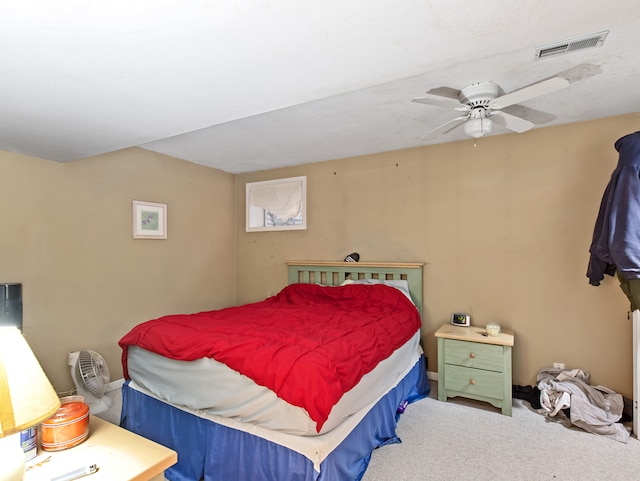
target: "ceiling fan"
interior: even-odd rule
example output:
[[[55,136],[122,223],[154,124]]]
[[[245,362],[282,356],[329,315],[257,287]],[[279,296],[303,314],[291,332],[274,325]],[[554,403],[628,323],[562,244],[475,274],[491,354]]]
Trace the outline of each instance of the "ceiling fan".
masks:
[[[426,140],[441,134],[447,133],[462,125],[466,135],[477,138],[490,133],[494,123],[507,129],[520,133],[531,129],[536,125],[547,123],[554,119],[554,115],[517,104],[525,101],[566,88],[570,83],[569,79],[559,76],[549,78],[506,94],[502,90],[495,82],[486,81],[470,84],[459,90],[448,87],[441,87],[429,90],[425,96],[413,99],[414,102],[448,108],[461,112],[460,116],[450,120],[420,138]]]

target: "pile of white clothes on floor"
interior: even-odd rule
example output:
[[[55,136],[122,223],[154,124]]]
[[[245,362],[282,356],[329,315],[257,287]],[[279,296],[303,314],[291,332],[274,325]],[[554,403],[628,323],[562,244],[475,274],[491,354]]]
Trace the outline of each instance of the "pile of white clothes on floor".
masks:
[[[572,424],[589,432],[606,436],[626,444],[630,436],[630,431],[620,421],[623,413],[624,401],[622,396],[603,386],[589,386],[590,373],[581,369],[565,370],[548,368],[540,371],[537,377],[537,387],[540,391],[540,404],[548,416],[554,417],[562,410],[570,420]]]

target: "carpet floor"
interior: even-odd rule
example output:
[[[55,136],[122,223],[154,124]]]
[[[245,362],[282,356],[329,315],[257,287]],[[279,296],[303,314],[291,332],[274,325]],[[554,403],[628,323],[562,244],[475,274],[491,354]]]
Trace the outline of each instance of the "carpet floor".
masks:
[[[488,404],[457,398],[444,402],[437,401],[437,383],[432,383],[433,389],[431,397],[412,404],[400,419],[397,431],[402,443],[385,446],[374,451],[371,461],[362,481],[456,481],[463,480],[486,481],[629,481],[640,480],[640,441],[633,435],[626,444],[573,427],[563,413],[552,419],[531,408],[529,402],[514,399],[512,417],[502,416],[499,409]]]

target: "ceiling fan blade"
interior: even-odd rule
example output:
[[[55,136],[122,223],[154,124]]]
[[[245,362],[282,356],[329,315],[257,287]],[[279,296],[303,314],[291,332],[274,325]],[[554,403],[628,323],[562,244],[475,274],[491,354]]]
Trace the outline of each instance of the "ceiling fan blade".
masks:
[[[436,128],[426,134],[419,139],[423,140],[427,140],[434,137],[438,135],[447,133],[453,130],[464,123],[469,117],[469,115],[457,117],[448,121]]]
[[[451,87],[441,86],[443,87],[438,87],[428,90],[427,94],[437,95],[438,96],[445,97],[456,100],[459,100],[460,90]]]
[[[494,122],[495,123],[500,126],[516,132],[521,133],[529,130],[536,126],[534,123],[522,118],[515,115],[512,115],[504,111],[495,111],[491,113],[491,117]]]
[[[541,125],[553,121],[556,117],[555,115],[545,112],[516,104],[501,109],[501,111],[527,120],[537,125]]]
[[[570,83],[566,78],[558,77],[556,76],[536,83],[496,98],[489,103],[489,107],[492,109],[499,109],[526,101],[536,97],[560,90],[567,87]]]
[[[579,64],[575,66],[563,71],[556,74],[555,77],[561,77],[567,79],[571,83],[573,83],[586,78],[597,75],[603,72],[600,66],[592,64]]]
[[[420,103],[463,111],[468,111],[469,107],[466,105],[459,102],[458,95],[459,91],[445,87],[438,87],[440,88],[432,89],[427,92],[425,96],[412,99],[412,102]]]

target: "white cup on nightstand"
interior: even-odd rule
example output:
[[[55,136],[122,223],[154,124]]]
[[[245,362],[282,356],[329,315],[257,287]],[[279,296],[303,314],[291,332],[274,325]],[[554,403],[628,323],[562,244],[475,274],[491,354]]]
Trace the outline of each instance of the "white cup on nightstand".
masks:
[[[495,323],[488,323],[486,326],[486,331],[488,336],[492,337],[496,337],[500,335],[501,330],[501,326],[499,324]]]

